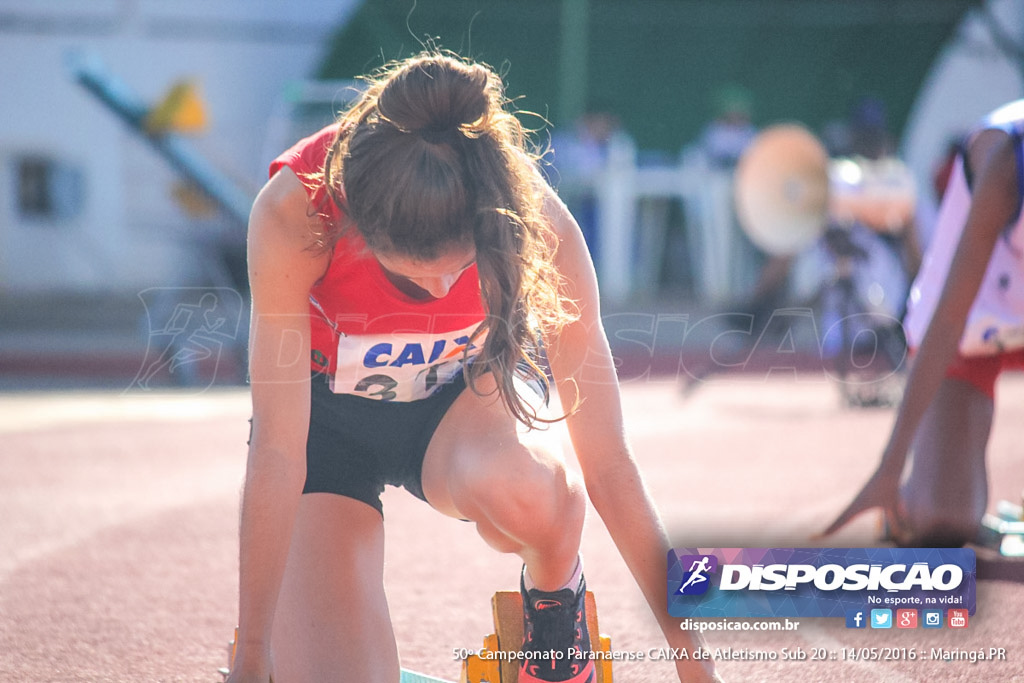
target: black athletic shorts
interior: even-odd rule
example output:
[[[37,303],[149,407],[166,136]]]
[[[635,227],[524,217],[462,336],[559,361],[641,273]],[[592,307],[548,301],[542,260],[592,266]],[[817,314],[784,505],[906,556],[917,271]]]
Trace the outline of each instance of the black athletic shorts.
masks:
[[[459,375],[428,398],[409,402],[389,402],[331,392],[324,374],[313,374],[311,390],[311,413],[307,444],[307,474],[303,493],[333,493],[365,502],[383,514],[381,495],[385,485],[401,486],[425,501],[422,485],[422,468],[426,450],[437,427],[451,405],[467,386],[463,374]]]

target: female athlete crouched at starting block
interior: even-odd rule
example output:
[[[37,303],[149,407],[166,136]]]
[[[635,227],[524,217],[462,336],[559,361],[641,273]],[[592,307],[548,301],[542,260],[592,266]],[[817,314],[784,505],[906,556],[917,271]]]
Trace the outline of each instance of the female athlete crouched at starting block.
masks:
[[[251,216],[249,264],[253,302],[251,369],[253,423],[241,518],[239,636],[230,683],[346,680],[367,683],[399,680],[399,660],[383,588],[383,528],[380,495],[385,484],[401,485],[442,513],[472,521],[491,547],[522,556],[526,651],[590,650],[579,547],[585,508],[584,487],[563,465],[556,433],[540,430],[548,384],[539,362],[544,348],[589,494],[672,645],[692,649],[701,643],[668,617],[665,605],[666,536],[626,443],[614,367],[601,322],[593,267],[577,224],[539,174],[517,118],[505,109],[501,79],[489,68],[434,51],[384,68],[338,123],[296,144],[276,160]],[[594,663],[586,657],[525,658],[519,681],[592,681]],[[680,679],[713,680],[713,663],[679,661]],[[279,363],[280,358],[311,357],[311,367]]]
[[[967,137],[942,202],[934,236],[910,295],[906,325],[908,339],[916,351],[901,407],[879,467],[855,499],[824,533],[832,533],[862,512],[877,506],[883,508],[891,539],[904,546],[958,546],[975,539],[987,502],[986,448],[993,417],[996,378],[1006,368],[1024,368],[1024,213],[1020,210],[1024,188],[1024,99],[995,110]],[[912,452],[910,468],[903,474],[908,452]]]

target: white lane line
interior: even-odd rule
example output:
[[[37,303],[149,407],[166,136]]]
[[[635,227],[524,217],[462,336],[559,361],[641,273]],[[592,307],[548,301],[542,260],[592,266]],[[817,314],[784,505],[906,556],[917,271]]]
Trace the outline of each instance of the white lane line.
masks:
[[[242,475],[240,464],[225,461],[202,471],[190,472],[191,476],[161,477],[147,485],[121,492],[107,490],[95,492],[95,500],[81,500],[44,509],[22,508],[16,510],[22,521],[21,528],[0,533],[0,567],[0,586],[22,567],[44,557],[64,551],[110,529],[132,525],[176,509],[189,509],[217,502],[230,503],[237,499]],[[29,527],[42,531],[33,538],[27,538],[23,531],[27,523]]]
[[[247,416],[251,410],[248,388],[218,388],[196,393],[183,391],[131,392],[76,391],[13,393],[0,394],[0,433],[35,431],[72,424],[118,421],[187,421],[234,415]]]

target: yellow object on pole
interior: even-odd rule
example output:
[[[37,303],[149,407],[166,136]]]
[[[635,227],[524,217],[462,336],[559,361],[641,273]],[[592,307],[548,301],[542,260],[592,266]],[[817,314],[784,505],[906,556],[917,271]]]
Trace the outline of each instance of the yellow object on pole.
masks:
[[[205,108],[197,84],[190,80],[183,80],[175,83],[161,101],[150,110],[145,119],[145,130],[152,135],[168,132],[185,133],[200,133],[206,131],[207,119]]]

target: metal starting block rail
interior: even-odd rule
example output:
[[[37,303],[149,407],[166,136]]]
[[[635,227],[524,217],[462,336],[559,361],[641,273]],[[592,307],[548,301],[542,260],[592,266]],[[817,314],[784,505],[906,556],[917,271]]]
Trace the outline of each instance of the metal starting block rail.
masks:
[[[997,515],[985,514],[979,528],[979,537],[976,542],[982,546],[997,549],[1003,557],[1024,557],[1024,511],[1021,506],[1008,501],[1002,500],[997,505]]]
[[[400,683],[453,683],[444,679],[438,678],[404,669],[402,669],[401,674]]]
[[[402,668],[401,672],[400,683],[454,683],[443,679],[434,677]],[[230,672],[230,667],[233,662],[238,633],[236,628],[233,639],[228,644],[228,667],[223,667],[218,669],[218,673],[226,680]]]

